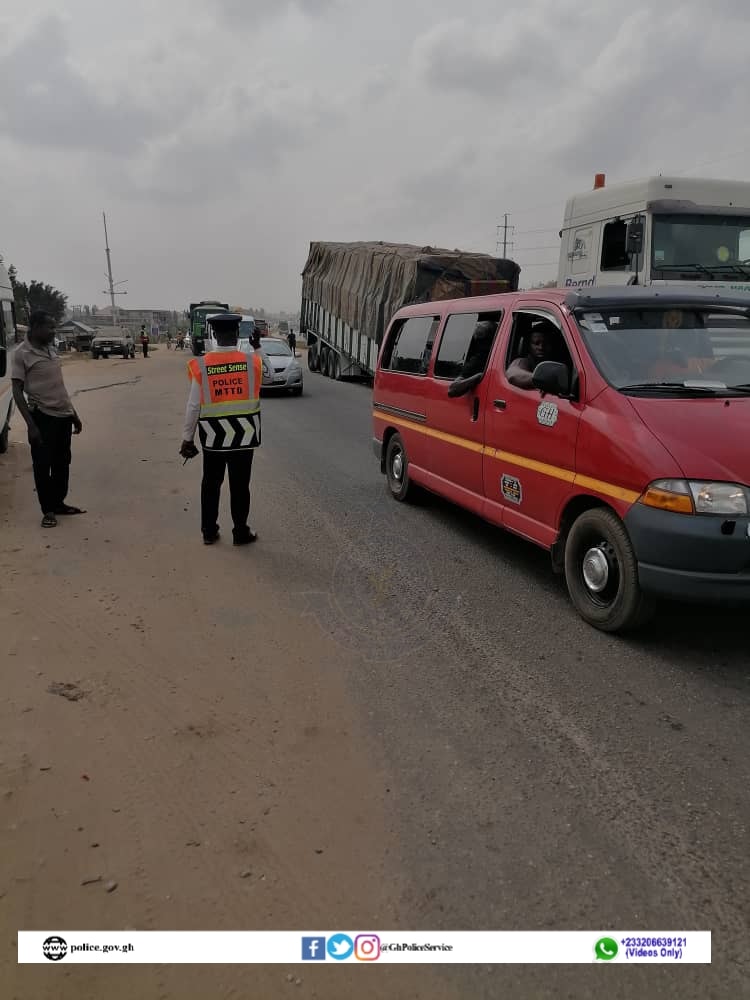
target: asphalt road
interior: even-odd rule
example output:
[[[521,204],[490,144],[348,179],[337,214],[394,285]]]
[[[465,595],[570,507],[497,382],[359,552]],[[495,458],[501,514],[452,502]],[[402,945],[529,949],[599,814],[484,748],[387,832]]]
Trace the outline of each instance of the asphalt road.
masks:
[[[280,481],[294,483],[297,558],[288,568],[291,591],[321,590],[305,599],[319,622],[351,651],[350,689],[366,710],[389,771],[397,776],[390,792],[401,863],[411,876],[411,893],[404,914],[413,926],[449,928],[688,928],[713,930],[714,963],[710,969],[632,968],[607,976],[608,997],[720,997],[749,995],[745,943],[750,912],[750,677],[746,615],[668,606],[639,638],[612,638],[587,627],[571,608],[563,582],[551,574],[546,554],[434,497],[418,507],[394,503],[387,494],[371,449],[370,389],[309,374],[305,399],[268,401],[265,411],[269,482],[258,485],[268,495]],[[498,998],[511,983],[526,997],[600,996],[597,971],[528,969],[511,974],[495,970],[455,970],[464,996]]]
[[[76,448],[71,498],[92,512],[40,537],[25,448],[18,432],[0,471],[0,507],[8,546],[0,560],[14,596],[0,610],[11,658],[0,722],[4,736],[0,780],[10,825],[0,827],[0,927],[7,942],[17,927],[274,928],[712,930],[714,964],[705,967],[461,966],[305,970],[298,996],[422,998],[715,998],[748,996],[749,673],[744,615],[669,608],[639,638],[619,639],[594,632],[577,617],[545,554],[435,498],[413,507],[391,501],[371,450],[370,389],[307,374],[305,396],[263,399],[263,442],[253,472],[253,523],[261,539],[248,550],[201,546],[197,517],[198,469],[176,461],[186,389],[182,356],[160,351],[150,361],[70,363],[65,376],[75,389],[98,389],[77,397],[86,426]],[[190,997],[235,998],[286,995],[287,981],[270,973],[260,993],[248,989],[248,969],[172,969],[68,967],[67,993],[48,977],[27,977],[9,965],[13,997]],[[115,896],[81,896],[80,881],[91,869],[90,832],[109,852],[120,886]],[[46,693],[49,680],[75,681],[87,696],[73,705]],[[240,882],[256,901],[244,904],[236,873],[249,859],[260,875]],[[49,622],[27,626],[27,609],[43,600]]]

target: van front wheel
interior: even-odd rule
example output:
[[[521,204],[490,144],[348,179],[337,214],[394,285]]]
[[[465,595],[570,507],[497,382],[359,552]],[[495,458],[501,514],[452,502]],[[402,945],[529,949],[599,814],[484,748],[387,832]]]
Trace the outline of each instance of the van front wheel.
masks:
[[[631,630],[644,623],[653,613],[653,604],[641,591],[638,578],[637,560],[625,526],[613,511],[603,508],[595,508],[582,513],[570,528],[565,547],[565,577],[571,599],[580,615],[590,624],[603,631],[613,633]]]
[[[396,433],[390,438],[386,450],[386,477],[389,490],[394,499],[400,502],[410,501],[415,498],[416,488],[411,482],[409,475],[409,462],[405,446],[400,434]]]

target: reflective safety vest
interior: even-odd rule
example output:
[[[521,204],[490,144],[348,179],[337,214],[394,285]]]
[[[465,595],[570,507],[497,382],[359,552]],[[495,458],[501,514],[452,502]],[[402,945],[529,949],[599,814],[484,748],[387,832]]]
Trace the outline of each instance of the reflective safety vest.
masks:
[[[188,365],[188,377],[200,385],[200,413],[198,427],[201,444],[204,450],[221,452],[254,449],[261,444],[260,391],[262,380],[262,360],[260,354],[249,355],[241,351],[213,352],[191,359]]]

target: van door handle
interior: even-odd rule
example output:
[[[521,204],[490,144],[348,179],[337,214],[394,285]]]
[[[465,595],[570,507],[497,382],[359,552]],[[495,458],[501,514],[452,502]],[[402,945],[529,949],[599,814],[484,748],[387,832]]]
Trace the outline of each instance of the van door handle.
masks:
[[[479,414],[479,402],[480,404],[479,398],[475,396],[473,403],[473,410],[472,421],[475,422],[478,420]]]
[[[506,401],[502,399],[495,399],[493,403],[494,407],[500,410],[504,410],[506,407]]]

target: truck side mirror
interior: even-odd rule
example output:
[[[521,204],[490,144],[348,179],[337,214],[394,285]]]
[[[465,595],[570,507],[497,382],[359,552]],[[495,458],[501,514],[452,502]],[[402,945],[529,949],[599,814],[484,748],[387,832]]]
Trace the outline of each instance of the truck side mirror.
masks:
[[[570,378],[567,367],[562,363],[550,361],[545,361],[539,363],[534,369],[532,377],[534,387],[543,392],[563,398],[570,396]]]
[[[626,246],[628,254],[630,257],[640,255],[643,249],[644,231],[644,224],[642,219],[638,218],[633,218],[628,224],[626,234]]]

